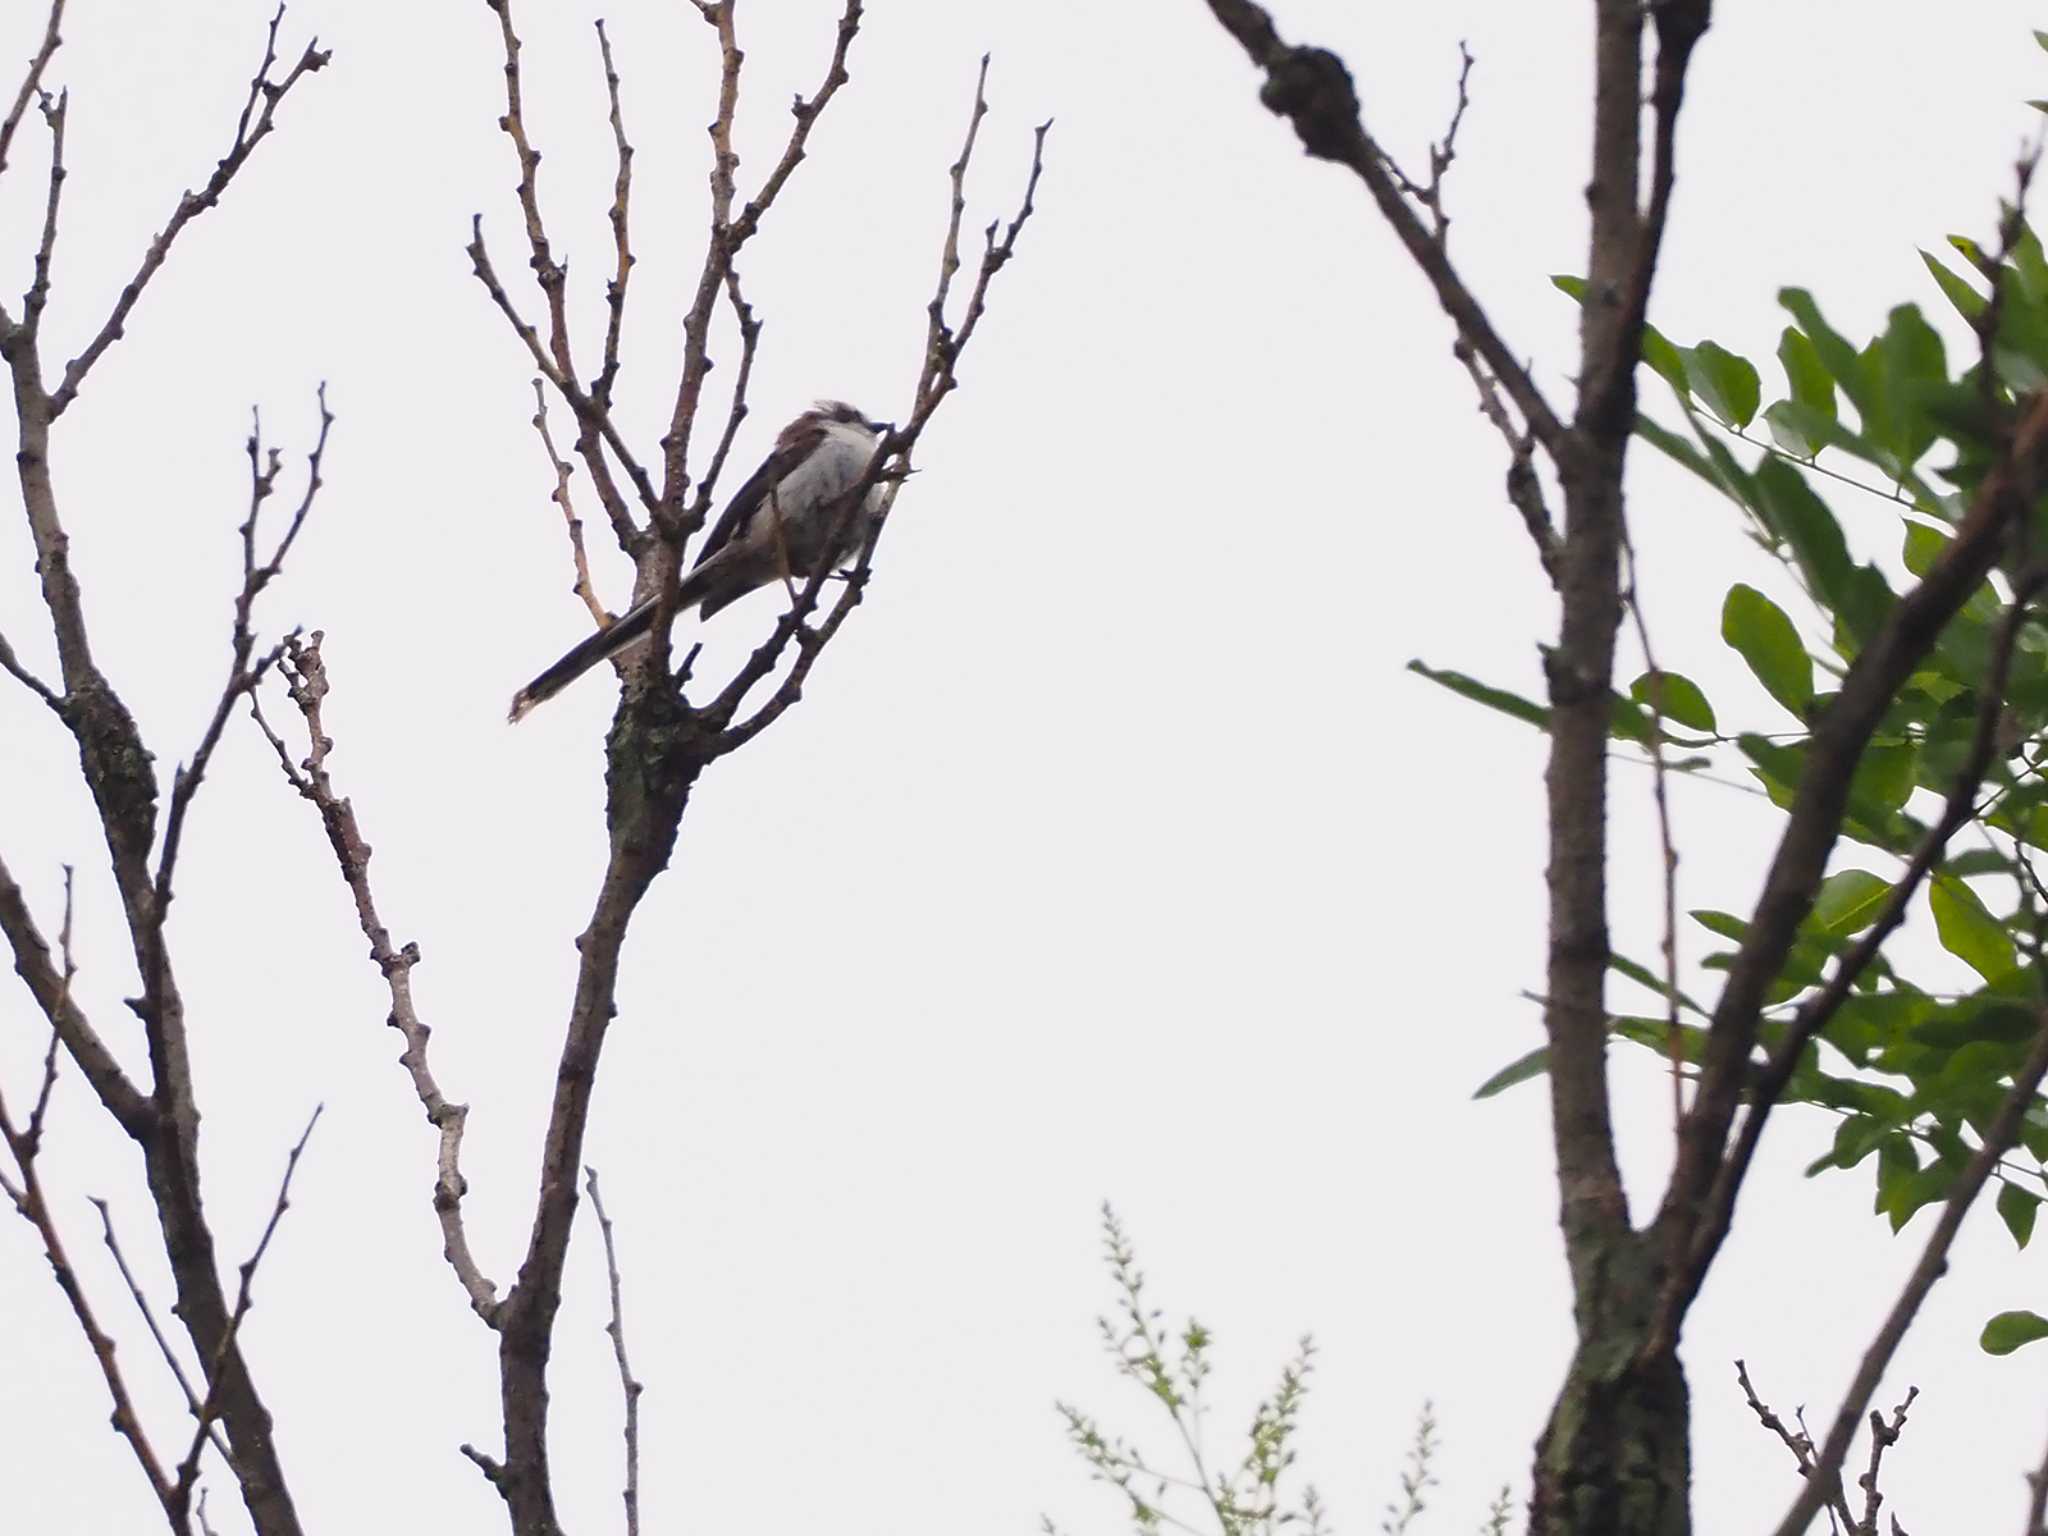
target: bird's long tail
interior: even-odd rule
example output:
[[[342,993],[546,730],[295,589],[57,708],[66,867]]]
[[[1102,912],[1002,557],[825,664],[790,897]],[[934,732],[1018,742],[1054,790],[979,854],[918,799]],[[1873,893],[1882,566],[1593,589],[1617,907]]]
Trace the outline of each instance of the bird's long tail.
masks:
[[[536,706],[554,696],[587,671],[645,637],[651,627],[658,599],[650,598],[631,609],[608,627],[581,641],[514,695],[508,718],[512,723],[520,720]]]

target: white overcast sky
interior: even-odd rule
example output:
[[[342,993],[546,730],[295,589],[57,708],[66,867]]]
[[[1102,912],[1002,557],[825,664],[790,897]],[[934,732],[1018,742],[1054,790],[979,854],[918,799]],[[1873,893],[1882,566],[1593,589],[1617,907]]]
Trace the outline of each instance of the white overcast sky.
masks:
[[[1097,1202],[1122,1209],[1162,1303],[1219,1333],[1214,1435],[1227,1444],[1301,1330],[1323,1344],[1301,1458],[1348,1532],[1376,1524],[1421,1400],[1435,1399],[1446,1439],[1430,1530],[1471,1530],[1503,1481],[1518,1490],[1570,1343],[1542,1088],[1475,1105],[1472,1087],[1534,1042],[1542,952],[1540,738],[1404,673],[1412,655],[1533,690],[1552,612],[1440,314],[1351,179],[1303,159],[1199,0],[874,0],[844,90],[743,268],[767,327],[740,459],[817,394],[903,411],[976,58],[992,49],[991,114],[970,185],[976,222],[1012,209],[1035,121],[1056,117],[1038,211],[902,499],[869,598],[784,724],[707,775],[632,939],[589,1146],[619,1226],[643,1416],[647,1529],[901,1532],[1117,1529],[1123,1516],[1065,1449],[1051,1402],[1072,1397],[1122,1428],[1157,1428],[1100,1357]],[[195,225],[60,429],[54,464],[98,654],[167,769],[194,742],[223,668],[249,406],[295,455],[324,378],[337,416],[325,495],[262,621],[326,630],[335,771],[365,823],[386,919],[426,953],[415,979],[444,1087],[470,1104],[471,1233],[501,1284],[517,1263],[575,955],[601,860],[603,675],[509,731],[507,694],[584,631],[531,417],[530,369],[461,253],[478,210],[507,279],[523,279],[494,23],[485,7],[299,0],[283,35],[333,46],[222,207]],[[326,1105],[246,1333],[308,1528],[497,1529],[501,1511],[456,1444],[498,1445],[494,1346],[441,1263],[428,1197],[432,1146],[319,827],[239,720],[196,810],[172,923],[195,1036],[210,1209],[228,1258],[254,1241],[292,1137]],[[1939,306],[1915,248],[1988,227],[2048,70],[2021,5],[1728,4],[1696,60],[1657,323],[1770,359],[1781,283],[1811,284],[1840,327],[1864,335],[1902,298]],[[1451,191],[1454,254],[1549,388],[1567,395],[1575,315],[1547,278],[1582,267],[1590,5],[1297,3],[1282,25],[1344,53],[1382,141],[1413,162],[1446,116],[1461,36],[1480,57]],[[1701,1528],[1756,1530],[1796,1489],[1786,1455],[1746,1417],[1727,1362],[1744,1354],[1767,1395],[1825,1418],[1932,1217],[1895,1241],[1871,1214],[1868,1172],[1800,1180],[1831,1126],[1784,1115],[1687,1335]],[[58,362],[82,345],[174,200],[221,153],[268,14],[261,0],[76,1],[53,79],[71,87],[70,173],[47,345]],[[2040,1351],[1992,1362],[1973,1343],[1988,1312],[2041,1301],[2041,1275],[1984,1211],[1885,1390],[1923,1389],[1887,1485],[1907,1527],[2015,1528],[2044,1430]],[[27,1228],[0,1222],[0,1493],[8,1529],[51,1534],[147,1530],[155,1513]],[[698,261],[715,50],[690,6],[613,0],[640,230],[621,419],[650,448],[672,392],[682,296]],[[133,1059],[129,963],[74,752],[33,699],[0,689],[0,847],[54,928],[63,862],[79,865],[81,996]],[[594,357],[611,167],[589,0],[527,0],[520,17],[544,200]],[[1661,657],[1752,721],[1771,708],[1715,637],[1726,584],[1771,581],[1721,505],[1645,464],[1633,506]],[[69,1238],[163,1439],[182,1447],[176,1406],[99,1250],[86,1194],[104,1194],[164,1303],[138,1164],[67,1074],[46,1164]],[[558,1494],[571,1529],[617,1529],[618,1407],[588,1213],[571,1256],[553,1380]],[[760,0],[744,9],[743,183],[760,177],[829,49],[833,0]],[[1743,908],[1773,824],[1744,796],[1691,787],[1679,799],[1685,905]],[[1656,866],[1643,777],[1618,769],[1617,942],[1653,950]],[[1616,1091],[1638,1209],[1663,1173],[1669,1106],[1653,1062],[1620,1056]],[[25,528],[0,518],[0,633],[53,672]],[[32,117],[0,193],[7,288],[26,286],[46,140]],[[44,1037],[18,986],[0,1009],[0,1073],[21,1093]],[[7,91],[39,28],[39,3],[0,9]],[[764,597],[715,623],[708,657],[732,659],[774,608]],[[1897,525],[1876,503],[1840,507],[1860,546],[1895,549]],[[624,603],[625,563],[600,551],[604,595]],[[243,1528],[218,1478],[215,1522]]]

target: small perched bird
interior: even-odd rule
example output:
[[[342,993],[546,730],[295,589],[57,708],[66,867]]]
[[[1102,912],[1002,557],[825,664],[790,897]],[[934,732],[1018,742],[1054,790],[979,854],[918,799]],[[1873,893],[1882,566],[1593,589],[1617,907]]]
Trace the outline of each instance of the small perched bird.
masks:
[[[883,502],[884,486],[878,482],[846,523],[841,538],[828,549],[844,496],[859,482],[889,426],[871,420],[845,402],[821,401],[782,429],[769,456],[734,496],[710,532],[691,571],[679,582],[676,612],[696,606],[704,619],[755,589],[781,578],[805,580],[824,563],[844,560],[862,545]],[[593,667],[645,637],[652,626],[658,599],[652,596],[570,650],[513,696],[509,718],[515,722]]]

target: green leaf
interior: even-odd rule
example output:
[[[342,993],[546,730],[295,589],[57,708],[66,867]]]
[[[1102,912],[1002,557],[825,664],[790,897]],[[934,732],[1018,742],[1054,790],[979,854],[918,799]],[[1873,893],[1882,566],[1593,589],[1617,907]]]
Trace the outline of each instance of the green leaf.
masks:
[[[1917,749],[1911,741],[1892,744],[1874,744],[1866,748],[1855,768],[1850,789],[1850,811],[1861,819],[1879,823],[1906,804],[1916,784]]]
[[[2026,1344],[2048,1337],[2048,1320],[2030,1311],[2018,1310],[2000,1313],[1987,1322],[1980,1337],[1980,1346],[1987,1353],[2000,1356],[2009,1354]]]
[[[1855,348],[1825,321],[1810,293],[1803,289],[1787,287],[1778,294],[1780,305],[1790,312],[1815,349],[1815,354],[1828,374],[1849,397],[1861,416],[1867,417],[1871,410],[1872,391]]]
[[[1777,355],[1786,374],[1791,399],[1803,408],[1831,421],[1837,419],[1835,387],[1812,341],[1796,328],[1786,327],[1781,336]]]
[[[1942,946],[1970,966],[1988,982],[1997,982],[2012,974],[2018,964],[2013,940],[1966,883],[1939,875],[1929,885],[1929,902]]]
[[[1541,1075],[1547,1070],[1549,1050],[1547,1045],[1536,1048],[1489,1077],[1473,1094],[1474,1100],[1490,1098],[1515,1085]]]
[[[1847,936],[1860,931],[1876,921],[1891,890],[1890,884],[1871,872],[1853,868],[1840,871],[1823,881],[1812,908],[1811,919],[1823,933],[1832,936]]]
[[[1630,697],[1652,712],[1660,714],[1667,720],[1692,729],[1712,733],[1717,730],[1715,715],[1707,699],[1696,683],[1677,673],[1653,670],[1644,672],[1630,687]]]
[[[1998,1213],[2007,1226],[2017,1246],[2023,1249],[2030,1239],[2041,1200],[2020,1186],[2007,1182],[2002,1184],[1996,1203]]]
[[[1895,1225],[1903,1224],[1897,1213],[1911,1198],[1913,1185],[1922,1170],[1910,1137],[1894,1133],[1879,1141],[1874,1212],[1894,1216]]]
[[[1909,467],[1923,457],[1938,434],[1926,411],[1927,396],[1948,384],[1945,348],[1940,336],[1922,317],[1916,305],[1906,304],[1895,307],[1889,314],[1887,328],[1876,344],[1886,407],[1887,429],[1882,440],[1896,454],[1900,468]]]
[[[1745,939],[1748,931],[1748,922],[1732,914],[1714,909],[1694,909],[1687,914],[1712,933],[1739,943]]]
[[[1549,724],[1550,712],[1547,707],[1508,691],[1492,687],[1457,671],[1433,669],[1419,660],[1410,660],[1409,670],[1469,699],[1546,730]]]
[[[1790,619],[1770,599],[1747,585],[1737,584],[1729,589],[1723,608],[1722,633],[1725,640],[1741,654],[1757,678],[1775,699],[1803,720],[1814,695],[1812,663]]]
[[[1852,566],[1844,537],[1830,509],[1813,491],[1800,471],[1780,459],[1768,457],[1758,468],[1753,479],[1758,495],[1758,508],[1772,532],[1788,544],[1813,589],[1836,607],[1847,587]]]
[[[1636,419],[1635,431],[1638,436],[1725,494],[1739,500],[1739,495],[1718,470],[1715,464],[1688,440],[1657,423],[1649,417],[1639,414]]]
[[[1615,971],[1660,996],[1672,998],[1693,1013],[1704,1015],[1706,1011],[1681,989],[1674,991],[1668,989],[1664,978],[1650,971],[1647,967],[1616,952],[1610,952],[1609,965]]]
[[[1920,254],[1931,275],[1944,295],[1965,320],[1974,322],[1988,305],[1988,300],[1963,278],[1955,273],[1931,253],[1923,249]]]
[[[1698,346],[1680,353],[1689,387],[1719,419],[1737,428],[1746,427],[1755,415],[1760,399],[1760,381],[1756,368],[1748,360],[1710,341],[1702,341]]]

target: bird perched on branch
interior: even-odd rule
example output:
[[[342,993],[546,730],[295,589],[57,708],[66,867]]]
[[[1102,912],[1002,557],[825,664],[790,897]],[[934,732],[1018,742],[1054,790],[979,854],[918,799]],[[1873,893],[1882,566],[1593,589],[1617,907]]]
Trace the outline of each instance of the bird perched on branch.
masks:
[[[770,454],[734,496],[710,532],[692,569],[680,580],[675,605],[678,614],[695,605],[705,619],[746,594],[777,579],[804,581],[823,564],[847,559],[862,545],[882,504],[886,488],[879,480],[850,517],[843,503],[861,479],[888,429],[842,401],[821,401],[782,429]],[[645,637],[651,629],[658,599],[652,596],[570,650],[513,696],[509,718],[515,722],[590,669]]]

